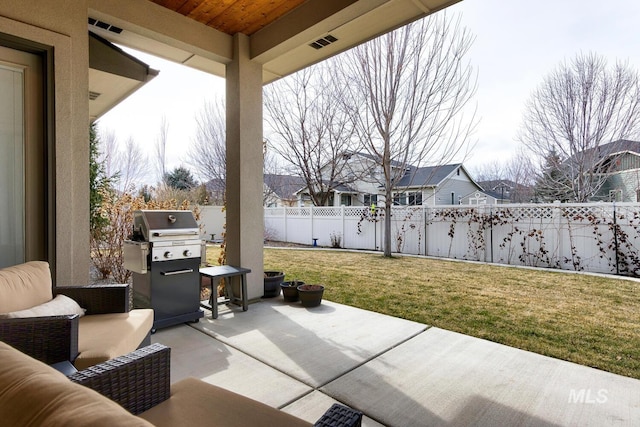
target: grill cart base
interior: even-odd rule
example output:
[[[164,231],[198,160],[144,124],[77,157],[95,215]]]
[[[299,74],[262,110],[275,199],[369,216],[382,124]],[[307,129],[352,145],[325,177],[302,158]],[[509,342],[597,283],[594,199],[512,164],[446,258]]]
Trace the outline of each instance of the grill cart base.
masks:
[[[180,260],[157,262],[150,263],[149,271],[145,274],[133,273],[134,304],[135,308],[152,308],[154,312],[154,319],[153,330],[191,321],[196,322],[205,314],[200,308],[200,298],[199,259],[185,259]]]

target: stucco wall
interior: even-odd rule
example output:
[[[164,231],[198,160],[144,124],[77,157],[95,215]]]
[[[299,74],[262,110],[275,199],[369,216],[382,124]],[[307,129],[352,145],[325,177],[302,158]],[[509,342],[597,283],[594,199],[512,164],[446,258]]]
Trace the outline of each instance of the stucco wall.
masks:
[[[57,285],[88,283],[89,274],[89,201],[88,86],[87,2],[83,0],[65,1],[39,0],[11,0],[0,2],[0,32],[48,46],[53,47],[54,63],[54,88],[53,129],[49,129],[55,139],[52,154],[55,160],[53,175],[56,189],[54,205],[55,221],[55,243],[56,263],[52,265]]]

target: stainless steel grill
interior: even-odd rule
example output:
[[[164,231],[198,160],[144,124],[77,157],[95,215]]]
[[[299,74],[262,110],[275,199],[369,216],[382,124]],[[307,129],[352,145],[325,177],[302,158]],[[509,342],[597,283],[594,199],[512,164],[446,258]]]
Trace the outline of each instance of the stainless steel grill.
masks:
[[[197,223],[192,211],[144,210],[134,211],[134,220],[133,233],[130,240],[125,241],[124,250],[124,266],[133,273],[134,306],[138,308],[154,308],[154,323],[153,330],[189,321],[196,322],[205,314],[200,309],[200,285],[199,268],[203,251]]]

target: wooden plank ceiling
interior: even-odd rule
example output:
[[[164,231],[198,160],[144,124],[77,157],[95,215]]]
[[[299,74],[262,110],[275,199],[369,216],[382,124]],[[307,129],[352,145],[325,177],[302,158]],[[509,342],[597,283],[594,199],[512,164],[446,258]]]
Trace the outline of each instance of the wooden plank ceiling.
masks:
[[[264,27],[290,11],[305,2],[307,0],[149,0],[155,3],[227,34],[232,35],[236,33],[242,33],[246,35],[250,35]]]

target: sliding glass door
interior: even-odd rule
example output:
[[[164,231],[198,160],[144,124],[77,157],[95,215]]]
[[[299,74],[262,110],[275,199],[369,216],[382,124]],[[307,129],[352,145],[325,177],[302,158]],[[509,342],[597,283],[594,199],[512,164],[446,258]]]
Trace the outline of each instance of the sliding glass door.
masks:
[[[39,56],[25,52],[0,46],[0,119],[0,268],[33,259],[43,259],[46,255],[46,223],[45,160],[43,132],[43,96],[42,91],[43,81],[41,60]]]

